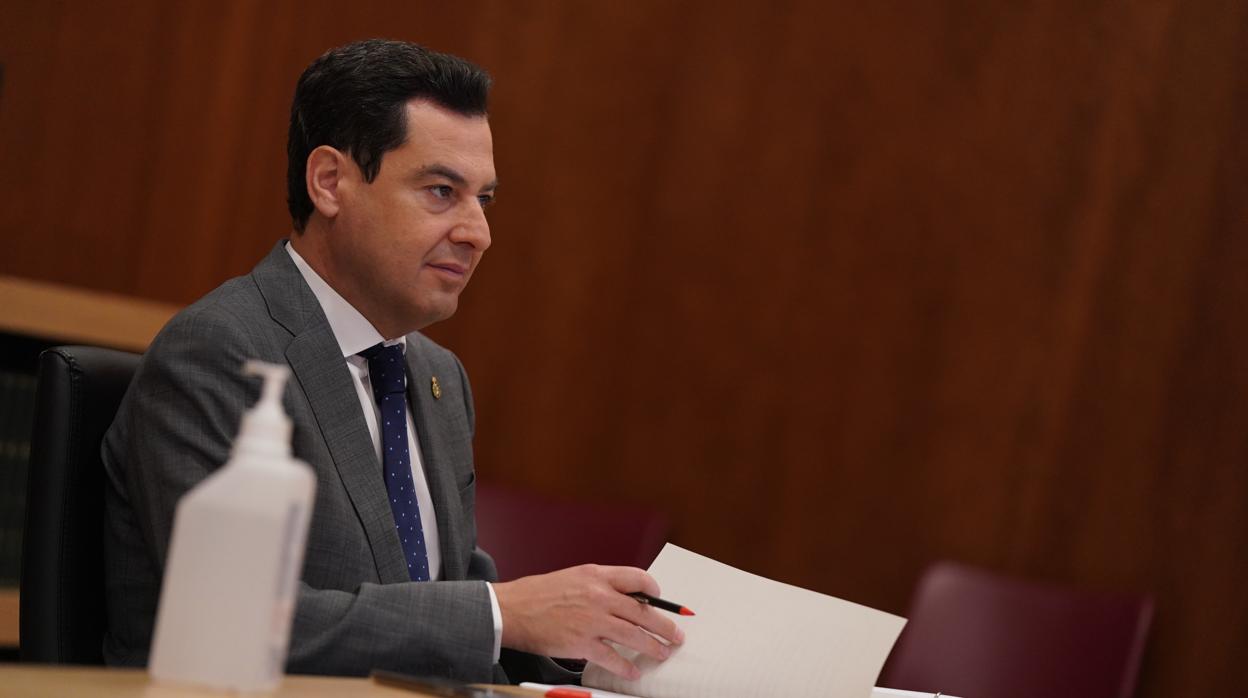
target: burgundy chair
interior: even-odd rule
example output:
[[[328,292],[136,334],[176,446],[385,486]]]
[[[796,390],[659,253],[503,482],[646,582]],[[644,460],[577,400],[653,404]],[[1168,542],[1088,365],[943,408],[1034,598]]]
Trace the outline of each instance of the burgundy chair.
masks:
[[[652,510],[620,505],[563,500],[503,487],[483,484],[478,480],[475,507],[479,546],[492,556],[498,568],[500,582],[586,563],[648,567],[666,542],[667,518]]]
[[[878,684],[889,688],[941,692],[965,698],[1129,698],[1133,693],[1154,607],[1150,597],[1081,590],[1013,579],[955,563],[943,562],[930,566],[921,579],[913,601],[909,621],[882,672]]]

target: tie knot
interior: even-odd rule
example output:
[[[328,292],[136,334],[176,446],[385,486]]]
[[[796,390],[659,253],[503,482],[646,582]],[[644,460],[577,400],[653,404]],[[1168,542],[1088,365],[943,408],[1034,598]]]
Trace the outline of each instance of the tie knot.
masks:
[[[403,344],[388,345],[378,344],[358,353],[368,362],[370,379],[375,395],[401,393],[405,392],[405,365],[403,359]]]
[[[371,362],[380,357],[391,358],[397,357],[400,358],[403,356],[403,344],[386,345],[381,342],[359,352],[358,355]]]

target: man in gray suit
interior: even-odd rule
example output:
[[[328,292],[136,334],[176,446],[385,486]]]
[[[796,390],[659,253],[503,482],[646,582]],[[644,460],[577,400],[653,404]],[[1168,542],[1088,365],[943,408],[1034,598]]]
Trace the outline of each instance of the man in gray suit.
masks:
[[[184,493],[225,462],[244,409],[256,399],[259,386],[239,373],[248,358],[289,365],[294,375],[284,400],[294,426],[293,453],[315,468],[318,488],[290,644],[289,671],[303,673],[360,674],[379,668],[477,681],[500,680],[500,655],[515,677],[545,664],[534,655],[587,658],[624,677],[638,672],[608,641],[662,661],[671,651],[648,632],[675,644],[684,640],[673,621],[625,594],[660,591],[644,570],[590,565],[497,584],[492,560],[476,546],[472,444],[475,414],[466,376],[457,358],[416,331],[450,315],[491,238],[485,212],[496,186],[486,102],[489,78],[473,64],[402,42],[365,41],[334,49],[312,63],[299,80],[291,111],[288,188],[294,231],[247,276],[232,279],[175,317],[153,342],[104,441],[108,626],[104,653],[110,664],[143,665],[147,659],[175,506]],[[407,398],[394,423],[373,399],[381,371],[370,358],[390,351],[406,365],[398,388]],[[411,451],[399,472],[380,448],[383,435]],[[411,486],[410,510],[404,510],[390,480]],[[411,520],[416,546],[395,522]]]

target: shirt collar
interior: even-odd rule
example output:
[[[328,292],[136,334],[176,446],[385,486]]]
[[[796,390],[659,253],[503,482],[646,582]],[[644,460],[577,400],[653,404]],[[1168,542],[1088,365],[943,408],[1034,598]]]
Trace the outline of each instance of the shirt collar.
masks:
[[[321,306],[344,357],[351,357],[368,348],[380,343],[387,345],[402,344],[405,348],[406,337],[401,337],[387,342],[368,320],[325,281],[299,254],[288,241],[284,247]]]

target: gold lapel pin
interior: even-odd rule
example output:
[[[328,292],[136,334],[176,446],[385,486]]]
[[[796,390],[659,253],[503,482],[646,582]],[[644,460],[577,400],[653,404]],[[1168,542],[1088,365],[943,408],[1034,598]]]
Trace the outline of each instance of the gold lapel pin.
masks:
[[[433,396],[435,400],[441,398],[442,392],[440,385],[435,375],[431,379],[431,391]]]

